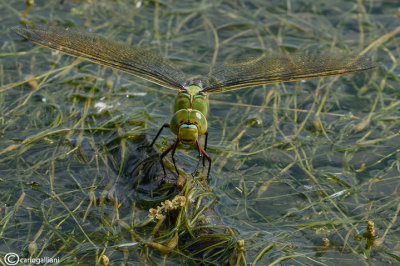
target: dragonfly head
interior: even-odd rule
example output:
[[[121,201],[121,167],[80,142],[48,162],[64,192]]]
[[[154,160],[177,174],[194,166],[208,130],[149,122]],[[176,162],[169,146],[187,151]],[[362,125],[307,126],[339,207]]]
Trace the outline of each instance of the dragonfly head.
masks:
[[[198,138],[206,133],[207,129],[207,122],[205,117],[200,111],[187,108],[189,109],[182,109],[176,112],[171,119],[170,124],[170,128],[173,133],[177,136],[181,143],[186,144],[194,144]]]
[[[178,135],[179,140],[184,144],[194,144],[198,137],[198,127],[189,121],[185,123],[181,125],[180,124]]]

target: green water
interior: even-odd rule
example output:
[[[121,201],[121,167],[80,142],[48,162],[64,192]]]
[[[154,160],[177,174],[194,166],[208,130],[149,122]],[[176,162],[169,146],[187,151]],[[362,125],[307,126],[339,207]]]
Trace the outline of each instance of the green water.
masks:
[[[8,29],[21,23],[26,1],[0,1],[0,261],[9,251],[25,258],[59,258],[62,264],[94,265],[104,253],[110,260],[110,265],[130,264],[217,264],[237,262],[228,254],[238,252],[235,241],[244,239],[245,251],[239,261],[245,263],[292,265],[335,265],[395,264],[400,261],[399,182],[400,118],[399,62],[400,54],[399,6],[396,0],[376,1],[310,1],[124,1],[36,1],[27,14],[28,22],[55,25],[90,31],[153,51],[176,63],[189,77],[207,75],[211,66],[276,52],[333,51],[355,55],[363,51],[381,66],[371,71],[345,76],[273,85],[211,95],[210,103],[208,152],[213,159],[210,188],[197,188],[211,204],[205,208],[204,223],[210,230],[201,230],[207,252],[201,252],[203,246],[182,233],[176,248],[165,254],[150,244],[151,240],[165,245],[174,233],[172,225],[153,235],[151,231],[156,223],[140,227],[147,219],[149,209],[178,193],[173,182],[160,192],[151,181],[142,181],[144,175],[161,176],[158,155],[174,142],[174,136],[166,130],[153,150],[136,150],[153,138],[161,125],[169,121],[175,92],[157,86],[120,72],[53,52],[24,41]],[[178,150],[177,155],[178,166],[190,174],[197,164],[196,150]],[[375,223],[375,245],[368,245],[366,234],[368,220]],[[226,248],[210,248],[217,233],[226,240]],[[187,216],[194,217],[195,204],[190,204]],[[130,233],[133,227],[137,235]]]

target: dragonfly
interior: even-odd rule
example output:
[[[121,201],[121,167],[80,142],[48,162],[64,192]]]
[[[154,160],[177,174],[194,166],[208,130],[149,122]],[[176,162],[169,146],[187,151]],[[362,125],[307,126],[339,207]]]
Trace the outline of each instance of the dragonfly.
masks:
[[[170,122],[165,124],[161,127],[149,146],[153,146],[163,129],[168,128],[177,138],[160,156],[160,162],[166,179],[166,172],[163,160],[165,156],[171,152],[172,161],[178,178],[179,174],[175,159],[175,152],[179,144],[185,144],[194,145],[203,161],[203,167],[205,167],[205,158],[208,162],[207,181],[209,180],[212,161],[207,151],[207,144],[208,136],[206,116],[209,111],[209,95],[219,93],[269,84],[311,79],[348,74],[372,69],[378,65],[364,56],[355,56],[341,55],[328,53],[300,54],[302,53],[266,55],[230,64],[224,64],[213,68],[207,76],[201,79],[188,80],[183,72],[167,59],[157,54],[139,47],[108,39],[94,33],[75,31],[54,26],[27,25],[24,27],[18,26],[11,29],[19,35],[39,45],[56,50],[68,55],[78,57],[102,65],[125,72],[165,88],[177,91],[177,95],[173,104],[173,113]],[[203,147],[199,142],[199,138],[204,135],[205,139]]]

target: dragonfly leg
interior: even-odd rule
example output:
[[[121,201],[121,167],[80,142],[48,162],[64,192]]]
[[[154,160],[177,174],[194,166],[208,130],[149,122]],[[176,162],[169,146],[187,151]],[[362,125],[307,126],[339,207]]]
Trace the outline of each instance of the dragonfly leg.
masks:
[[[167,127],[168,129],[170,126],[170,125],[166,123],[167,124],[165,124],[161,127],[156,135],[152,141],[150,145],[147,145],[141,146],[137,148],[138,150],[144,148],[151,148],[154,144],[161,133],[163,129]]]
[[[204,151],[206,151],[207,145],[208,135],[208,131],[206,131],[204,135],[205,135],[205,138]],[[205,155],[203,158],[203,168],[205,165]],[[201,154],[200,148],[199,151]]]
[[[194,145],[197,149],[198,150],[200,159],[199,160],[196,165],[196,167],[194,172],[195,174],[198,170],[199,166],[201,160],[203,160],[203,167],[204,165],[204,158],[200,149],[199,143],[197,139],[194,144]]]
[[[159,130],[158,132],[149,146],[150,147],[152,147],[159,136],[164,128],[170,128],[170,125],[166,123],[167,124],[163,124],[163,125]]]
[[[178,146],[179,140],[178,138],[175,143],[173,145],[172,151],[171,155],[174,166],[178,177],[179,177],[179,173],[176,165],[175,157],[174,154],[175,156],[176,147]]]
[[[210,174],[211,166],[212,161],[210,157],[205,150],[206,149],[204,149],[199,145],[197,143],[197,145],[204,157],[203,156],[203,161],[205,157],[207,159],[209,164],[208,167],[207,178],[207,182],[209,182],[209,178]]]
[[[178,141],[179,142],[178,140],[175,142],[164,151],[160,156],[160,163],[162,167],[164,173],[164,177],[165,179],[167,175],[166,174],[165,165],[164,167],[163,159],[172,149],[174,153],[177,145]],[[174,164],[175,166],[175,161]],[[174,159],[173,160],[174,162]],[[176,166],[175,167],[176,169]]]

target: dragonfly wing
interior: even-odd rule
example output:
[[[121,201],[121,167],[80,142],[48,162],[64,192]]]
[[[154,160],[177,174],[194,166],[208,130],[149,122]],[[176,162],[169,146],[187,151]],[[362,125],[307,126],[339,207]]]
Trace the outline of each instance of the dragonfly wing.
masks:
[[[207,94],[224,92],[243,88],[274,83],[285,82],[308,79],[347,74],[370,69],[377,66],[378,64],[370,61],[365,57],[349,57],[348,55],[326,54],[285,54],[281,55],[268,55],[240,63],[223,65],[214,69],[211,74],[204,82],[206,88],[201,91]]]
[[[29,25],[26,27],[16,27],[12,28],[13,31],[27,39],[39,45],[56,50],[69,55],[79,57],[92,62],[120,70],[167,88],[181,91],[184,90],[183,85],[186,79],[182,71],[173,66],[169,61],[158,55],[140,48],[107,39],[93,33],[88,33],[71,31],[63,28],[50,26],[51,27]]]

